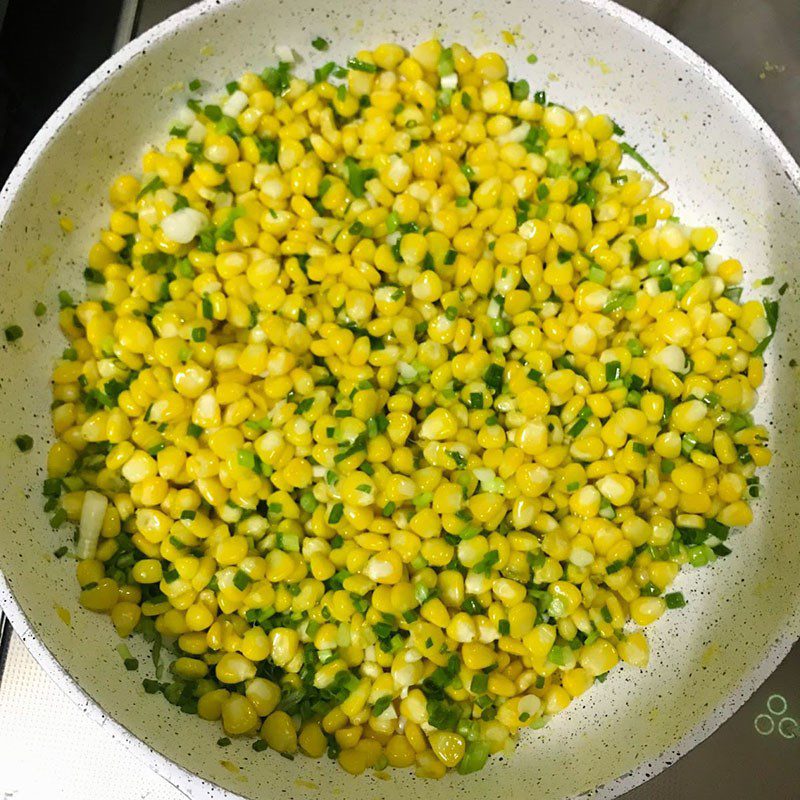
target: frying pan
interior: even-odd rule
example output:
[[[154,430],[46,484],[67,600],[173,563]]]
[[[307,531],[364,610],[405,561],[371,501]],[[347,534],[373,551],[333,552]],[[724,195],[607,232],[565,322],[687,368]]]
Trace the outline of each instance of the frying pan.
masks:
[[[30,145],[0,195],[0,323],[22,325],[24,338],[0,349],[0,510],[0,604],[47,673],[94,718],[190,797],[313,798],[324,794],[392,799],[435,791],[469,800],[487,797],[527,798],[614,797],[656,773],[708,735],[743,702],[780,662],[800,632],[798,525],[797,385],[792,365],[800,310],[794,271],[800,219],[800,170],[763,120],[720,75],[664,31],[606,0],[505,0],[494,5],[468,0],[441,6],[421,0],[338,1],[208,0],[164,22],[110,59],[68,98]],[[773,275],[775,284],[750,294],[772,293],[785,282],[778,333],[767,353],[768,369],[756,417],[770,427],[775,453],[751,527],[733,537],[734,554],[701,571],[687,567],[676,581],[689,606],[669,613],[651,628],[652,665],[644,672],[623,665],[540,731],[526,731],[515,753],[494,759],[476,776],[449,776],[435,787],[400,769],[383,781],[371,773],[354,779],[332,763],[253,752],[247,741],[217,747],[218,729],[143,692],[141,681],[147,670],[125,671],[110,621],[79,608],[73,563],[52,556],[68,534],[52,530],[42,509],[43,462],[50,439],[50,364],[65,345],[56,331],[56,291],[66,288],[80,297],[85,252],[108,215],[107,188],[114,175],[139,168],[141,153],[162,141],[188,94],[184,85],[195,76],[218,88],[245,70],[275,63],[274,45],[292,46],[308,71],[319,56],[309,44],[319,34],[333,43],[326,57],[340,62],[360,48],[388,40],[409,44],[435,36],[480,50],[497,49],[509,59],[511,72],[565,105],[608,113],[627,130],[626,135],[670,183],[669,195],[684,223],[714,225],[720,232],[719,253],[739,256],[746,268],[745,284]],[[20,432],[35,436],[34,451],[20,455],[11,441]],[[68,236],[58,227],[59,214],[73,218],[77,230]],[[48,315],[36,319],[32,310],[39,299],[48,304]],[[130,644],[143,666],[148,660],[143,644]]]

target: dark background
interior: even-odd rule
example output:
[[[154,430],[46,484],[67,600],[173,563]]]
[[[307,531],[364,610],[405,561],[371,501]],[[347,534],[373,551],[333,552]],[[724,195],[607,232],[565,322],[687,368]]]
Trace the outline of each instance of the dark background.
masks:
[[[113,51],[114,44],[127,42],[129,32],[135,35],[191,3],[185,0],[0,0],[0,186],[34,133],[69,92]],[[756,107],[797,158],[800,154],[800,0],[625,0],[622,4],[655,21],[691,47],[723,73]],[[800,800],[800,725],[800,690],[800,648],[797,644],[787,660],[743,708],[721,727],[719,731],[654,779],[624,796],[628,800]],[[783,735],[776,728],[767,736],[756,732],[756,719],[767,731],[770,720],[766,705],[773,695],[772,708],[779,711],[785,704]],[[781,717],[772,715],[773,724]]]
[[[121,4],[118,0],[0,0],[0,146],[0,185],[4,181],[28,141],[65,97],[111,53],[111,47]]]

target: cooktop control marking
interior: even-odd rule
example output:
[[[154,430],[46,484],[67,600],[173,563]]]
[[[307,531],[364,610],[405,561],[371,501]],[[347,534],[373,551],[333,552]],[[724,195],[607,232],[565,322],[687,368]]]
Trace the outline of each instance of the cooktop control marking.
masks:
[[[755,717],[754,726],[757,733],[763,736],[769,736],[776,732],[785,739],[795,739],[800,738],[800,725],[794,717],[788,715],[788,702],[785,696],[778,694],[771,694],[766,703],[766,713],[762,712]]]

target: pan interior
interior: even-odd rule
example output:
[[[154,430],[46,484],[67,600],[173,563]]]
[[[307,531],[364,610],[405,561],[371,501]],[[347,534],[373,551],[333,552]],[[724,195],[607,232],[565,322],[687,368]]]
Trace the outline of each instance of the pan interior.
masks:
[[[164,143],[170,123],[188,95],[183,85],[196,76],[219,88],[246,69],[275,64],[274,45],[290,45],[303,59],[298,70],[309,71],[322,60],[343,61],[362,47],[393,40],[410,46],[431,36],[505,54],[514,77],[523,77],[558,103],[610,114],[670,184],[669,196],[682,220],[691,225],[712,224],[721,233],[717,251],[742,259],[748,288],[756,279],[774,275],[775,283],[751,296],[768,296],[786,281],[778,333],[767,354],[768,367],[756,418],[770,427],[775,453],[751,528],[733,538],[734,554],[703,570],[685,569],[676,586],[689,600],[686,610],[670,612],[651,629],[652,666],[645,672],[622,666],[542,730],[526,733],[514,754],[491,760],[484,771],[468,778],[448,777],[441,788],[466,799],[486,796],[563,798],[591,790],[641,766],[637,775],[599,794],[609,797],[662,768],[681,739],[684,749],[723,720],[776,664],[798,633],[798,550],[792,532],[797,524],[796,381],[790,362],[797,351],[798,305],[794,266],[800,215],[796,168],[763,123],[711,70],[664,36],[631,24],[632,16],[612,6],[566,0],[509,0],[489,12],[476,0],[440,7],[417,0],[402,3],[247,0],[219,5],[208,3],[155,30],[65,105],[49,143],[40,138],[24,161],[27,175],[15,174],[0,199],[0,277],[6,289],[0,301],[2,324],[20,323],[25,337],[0,349],[0,400],[3,404],[0,499],[5,522],[0,533],[0,567],[34,632],[80,686],[115,720],[182,768],[246,797],[315,796],[321,791],[389,799],[422,791],[423,784],[405,771],[394,771],[386,781],[369,776],[355,780],[330,763],[253,752],[245,741],[220,750],[217,729],[143,692],[140,673],[125,672],[111,623],[79,608],[72,564],[51,555],[67,534],[52,531],[41,507],[42,466],[49,440],[50,368],[64,344],[56,330],[57,291],[64,288],[80,296],[85,255],[95,233],[108,218],[107,186],[119,172],[139,169],[141,154],[152,144]],[[154,756],[156,766],[193,796],[209,796],[200,783]],[[31,434],[37,443],[31,453],[21,456],[10,442],[19,433]],[[78,228],[69,236],[60,231],[58,215],[70,215]],[[310,45],[321,34],[332,43],[323,59]],[[40,299],[49,307],[46,317],[35,318],[32,310]],[[514,45],[503,40],[502,30],[513,33]]]

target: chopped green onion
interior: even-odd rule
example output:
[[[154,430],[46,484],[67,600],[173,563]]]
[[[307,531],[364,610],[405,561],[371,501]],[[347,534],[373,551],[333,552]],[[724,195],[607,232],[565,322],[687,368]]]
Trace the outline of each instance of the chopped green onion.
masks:
[[[375,64],[368,63],[354,57],[352,57],[348,59],[347,66],[351,69],[371,73],[377,72],[378,68]]]
[[[344,511],[343,503],[337,502],[331,508],[328,518],[328,523],[333,525],[338,523],[342,519]]]
[[[15,437],[14,441],[18,449],[22,452],[27,452],[31,450],[33,446],[33,441],[32,437],[26,434],[22,434]]]
[[[23,332],[22,328],[18,325],[12,325],[5,328],[5,336],[7,341],[12,342],[16,341],[23,336]]]
[[[530,84],[525,80],[520,80],[513,83],[511,89],[512,97],[514,100],[521,101],[528,98],[530,91]]]
[[[665,188],[669,188],[667,183],[664,179],[652,166],[637,150],[635,147],[623,141],[619,146],[621,151],[632,158],[661,183]]]
[[[687,604],[683,594],[679,592],[665,594],[664,598],[667,608],[671,609],[682,608]]]

